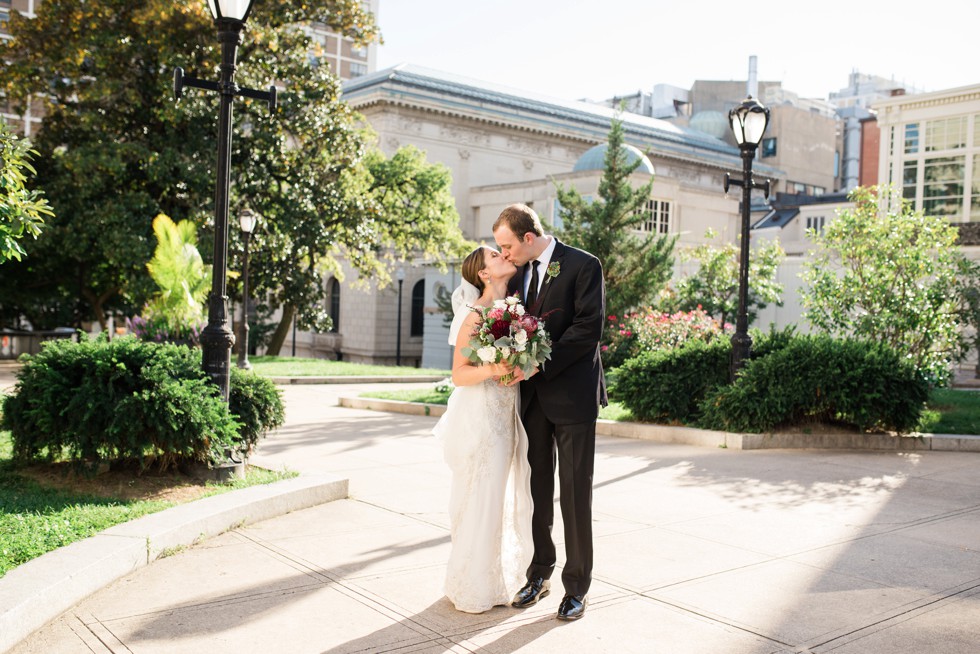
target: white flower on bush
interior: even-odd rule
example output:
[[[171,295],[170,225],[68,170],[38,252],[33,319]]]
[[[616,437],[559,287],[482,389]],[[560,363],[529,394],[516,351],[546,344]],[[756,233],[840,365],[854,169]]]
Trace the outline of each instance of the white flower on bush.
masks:
[[[480,360],[486,363],[490,363],[495,361],[496,355],[496,349],[491,346],[485,346],[478,349],[476,353]]]
[[[515,348],[517,352],[522,352],[526,349],[528,338],[527,332],[523,329],[520,329],[515,333],[514,338]]]

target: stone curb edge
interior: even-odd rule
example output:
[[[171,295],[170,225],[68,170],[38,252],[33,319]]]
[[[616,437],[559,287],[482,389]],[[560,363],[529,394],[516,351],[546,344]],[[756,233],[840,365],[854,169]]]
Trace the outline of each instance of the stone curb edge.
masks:
[[[159,557],[246,524],[260,521],[348,496],[348,480],[330,475],[306,475],[269,484],[250,487],[197,500],[106,529],[96,535],[50,552],[13,569],[0,579],[0,653],[6,652],[32,633],[60,615],[85,598],[123,576],[149,564]]]
[[[980,436],[971,435],[921,434],[899,437],[883,434],[820,433],[794,433],[778,432],[766,434],[745,434],[722,432],[686,427],[598,420],[596,433],[600,435],[668,443],[745,450],[770,449],[841,449],[899,451],[945,451],[980,452]],[[383,411],[413,415],[440,417],[447,408],[443,405],[426,404],[376,398],[342,396],[338,401],[341,407]]]
[[[381,383],[409,383],[413,382],[426,383],[435,383],[444,380],[447,376],[424,376],[417,376],[305,376],[301,377],[291,376],[266,376],[276,385],[328,384],[358,384]]]

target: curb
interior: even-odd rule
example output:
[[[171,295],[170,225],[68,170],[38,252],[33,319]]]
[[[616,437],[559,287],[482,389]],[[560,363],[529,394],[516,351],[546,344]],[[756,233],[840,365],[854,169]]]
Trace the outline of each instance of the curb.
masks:
[[[595,434],[608,436],[666,443],[744,450],[777,449],[850,449],[872,451],[941,451],[980,452],[980,435],[917,434],[908,436],[894,436],[887,434],[834,433],[797,433],[777,432],[765,434],[731,433],[684,427],[632,422],[621,422],[599,419]],[[342,396],[337,402],[343,407],[423,416],[440,417],[446,411],[446,406],[375,398]]]
[[[260,521],[348,496],[348,479],[326,475],[309,475],[234,491],[198,500],[111,527],[93,536],[45,554],[13,569],[0,579],[0,653],[5,652],[91,594],[177,548],[188,546],[246,524]]]
[[[293,377],[267,376],[274,384],[281,385],[317,384],[356,384],[379,383],[408,383],[412,382],[433,383],[444,380],[447,376],[420,376],[313,376]]]

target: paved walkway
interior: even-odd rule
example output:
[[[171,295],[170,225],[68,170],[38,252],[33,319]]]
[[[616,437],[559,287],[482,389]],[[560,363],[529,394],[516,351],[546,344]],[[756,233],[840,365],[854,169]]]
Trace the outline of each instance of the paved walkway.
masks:
[[[229,652],[331,653],[336,652],[644,652],[726,654],[810,653],[975,654],[980,642],[980,453],[877,453],[810,451],[738,451],[600,437],[597,446],[594,504],[596,563],[590,608],[582,621],[565,624],[554,619],[561,589],[529,611],[500,607],[479,616],[457,613],[442,595],[441,585],[450,546],[446,510],[449,480],[438,445],[429,433],[436,419],[336,407],[336,397],[362,390],[352,386],[287,386],[287,426],[262,443],[255,464],[310,473],[333,473],[350,479],[350,497],[233,530],[150,564],[98,592],[12,650],[18,654]]]

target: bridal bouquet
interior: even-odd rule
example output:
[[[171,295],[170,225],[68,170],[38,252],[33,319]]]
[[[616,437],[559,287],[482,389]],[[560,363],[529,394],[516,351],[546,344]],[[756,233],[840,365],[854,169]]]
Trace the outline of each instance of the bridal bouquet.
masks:
[[[551,340],[541,319],[527,313],[516,295],[494,302],[493,306],[473,310],[481,312],[481,319],[468,345],[461,350],[461,354],[476,363],[488,363],[507,362],[523,370],[525,376],[530,375],[535,367],[539,367],[551,355]],[[513,378],[506,374],[500,381],[506,382]]]

